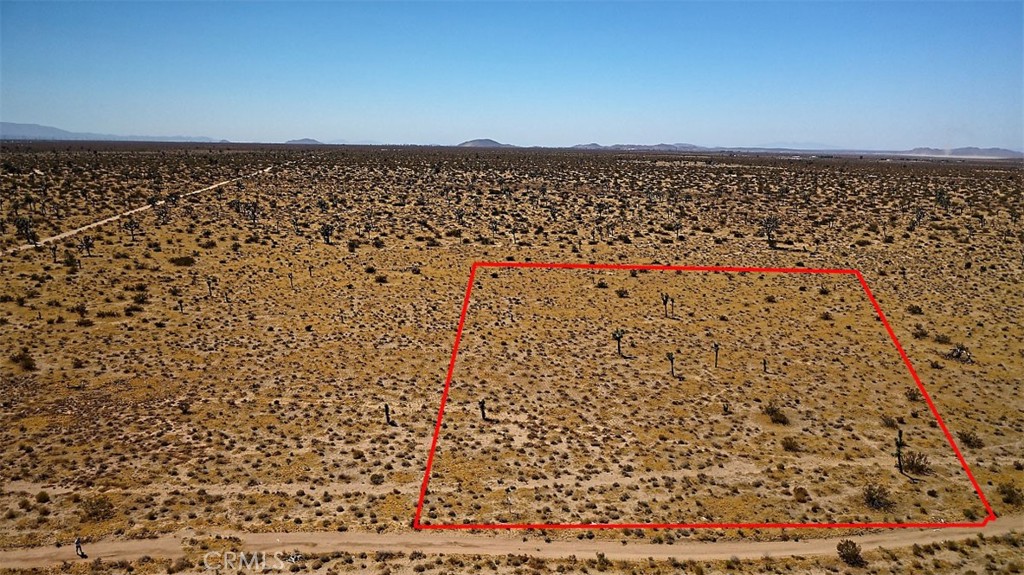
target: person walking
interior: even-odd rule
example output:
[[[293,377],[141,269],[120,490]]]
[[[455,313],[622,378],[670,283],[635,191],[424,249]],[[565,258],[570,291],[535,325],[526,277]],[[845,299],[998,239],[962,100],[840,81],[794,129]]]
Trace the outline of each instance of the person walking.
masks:
[[[81,558],[86,556],[82,548],[81,541],[81,537],[76,537],[74,541],[75,547],[75,552],[77,556]]]

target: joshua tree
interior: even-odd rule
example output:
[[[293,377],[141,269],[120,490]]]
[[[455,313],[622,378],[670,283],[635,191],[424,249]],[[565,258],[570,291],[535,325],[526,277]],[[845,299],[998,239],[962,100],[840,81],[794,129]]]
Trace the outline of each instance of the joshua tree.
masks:
[[[713,349],[715,358],[714,359],[714,367],[718,367],[719,354],[720,346],[717,342],[714,342],[712,347]]]
[[[668,305],[672,298],[666,293],[662,293],[661,298],[663,305],[665,317],[669,317],[668,312]]]
[[[159,225],[163,225],[167,224],[170,220],[170,206],[165,203],[161,203],[153,206],[153,210]]]
[[[486,414],[486,408],[485,399],[481,399],[478,403],[481,415],[483,421],[489,421]]]
[[[777,215],[771,215],[765,217],[760,220],[760,227],[768,242],[770,247],[774,249],[776,246],[776,241],[775,234],[780,227],[781,222]]]
[[[674,365],[675,355],[673,352],[669,352],[665,355],[670,364],[670,373],[673,378],[675,377],[674,370]]]
[[[15,219],[14,223],[18,234],[22,236],[27,241],[37,246],[38,236],[33,228],[31,219],[25,216],[20,216]]]
[[[325,223],[320,226],[319,231],[320,234],[323,238],[326,244],[331,245],[331,237],[334,231],[334,226],[329,223]]]
[[[136,239],[136,235],[139,231],[140,227],[139,223],[132,217],[129,217],[123,224],[124,229],[130,233],[133,243]]]
[[[89,235],[85,235],[87,236],[83,236],[79,244],[79,249],[86,252],[87,256],[91,257],[91,251],[95,244],[95,241],[93,237]]]
[[[54,242],[47,245],[52,257],[53,263],[57,263],[57,254],[59,246]]]
[[[612,338],[616,341],[617,347],[617,351],[619,355],[624,357],[622,353],[621,344],[622,339],[626,333],[623,329],[619,328],[612,332]]]
[[[291,289],[294,289],[293,274],[292,272],[289,272],[288,275],[290,286]]]
[[[764,373],[768,373],[768,369],[767,360],[765,357],[763,360],[763,371]]]
[[[908,226],[909,231],[914,231],[920,224],[923,220],[926,214],[923,208],[917,207],[912,218],[911,222]]]
[[[213,286],[218,280],[213,276],[207,276],[205,280],[208,287],[209,292],[209,296],[212,297],[213,293]]]
[[[898,436],[895,442],[896,450],[894,454],[897,460],[897,466],[901,474],[904,473],[903,452],[902,450],[906,445],[903,440],[903,434],[902,430],[898,430]]]
[[[390,413],[390,409],[389,405],[385,403],[384,406],[384,410],[385,414],[386,424],[390,426],[398,426],[391,418]]]

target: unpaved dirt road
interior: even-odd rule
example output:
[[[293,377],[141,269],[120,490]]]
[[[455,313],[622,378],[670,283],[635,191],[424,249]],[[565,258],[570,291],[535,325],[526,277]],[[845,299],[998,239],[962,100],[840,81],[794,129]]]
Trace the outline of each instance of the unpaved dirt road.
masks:
[[[25,244],[6,250],[7,256],[21,251],[64,239],[90,229],[95,228],[152,208],[151,204],[147,204],[86,225],[81,227],[63,232],[59,234],[38,240],[36,244]],[[271,166],[244,176],[222,181],[203,188],[182,194],[183,198],[209,191],[246,178],[269,172]],[[163,205],[166,201],[160,200],[155,205]]]
[[[233,535],[241,539],[240,550],[247,552],[299,551],[309,553],[398,551],[408,553],[413,551],[434,554],[493,555],[521,554],[546,558],[590,558],[601,552],[610,559],[639,560],[650,558],[661,559],[698,560],[753,559],[765,557],[828,555],[836,554],[836,545],[842,538],[765,542],[678,542],[671,545],[643,543],[622,544],[618,541],[523,541],[521,532],[499,532],[484,534],[423,531],[392,534],[323,532],[246,534],[233,532],[219,532],[223,536]],[[880,547],[893,548],[973,537],[980,533],[993,536],[1024,529],[1024,515],[1002,517],[982,528],[916,529],[897,529],[850,537],[866,551]],[[100,541],[83,545],[89,561],[98,558],[106,561],[131,560],[146,556],[157,558],[176,558],[184,555],[183,541],[201,534],[185,531],[153,539]],[[66,561],[77,561],[72,544],[61,547],[45,547],[0,551],[0,566],[11,568],[44,567]]]

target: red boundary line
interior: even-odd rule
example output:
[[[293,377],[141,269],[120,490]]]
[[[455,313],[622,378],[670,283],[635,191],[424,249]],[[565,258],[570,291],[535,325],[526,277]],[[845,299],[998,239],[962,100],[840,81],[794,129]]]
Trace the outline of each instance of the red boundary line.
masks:
[[[856,269],[828,269],[658,265],[628,264],[600,264],[524,262],[474,262],[471,267],[437,417],[412,526],[417,530],[528,529],[682,529],[711,528],[715,529],[788,528],[794,529],[817,528],[962,528],[983,527],[997,518],[941,416],[860,271]],[[552,524],[536,523],[505,524],[501,523],[423,524],[421,518],[438,441],[476,273],[478,268],[520,268],[681,271],[732,273],[787,273],[852,275],[856,277],[942,430],[988,514],[983,521],[970,523],[556,523]]]

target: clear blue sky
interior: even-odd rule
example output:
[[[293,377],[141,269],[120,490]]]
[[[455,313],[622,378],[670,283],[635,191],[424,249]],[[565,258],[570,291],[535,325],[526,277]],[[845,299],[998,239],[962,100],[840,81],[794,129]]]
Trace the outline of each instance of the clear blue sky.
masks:
[[[876,149],[972,146],[1024,149],[1024,2],[979,2],[519,2],[369,3],[347,2],[0,2],[0,119],[50,125],[73,131],[151,135],[201,135],[240,141],[280,141],[296,138],[447,145],[482,136],[520,145],[552,145],[679,142],[728,146],[805,143]]]

